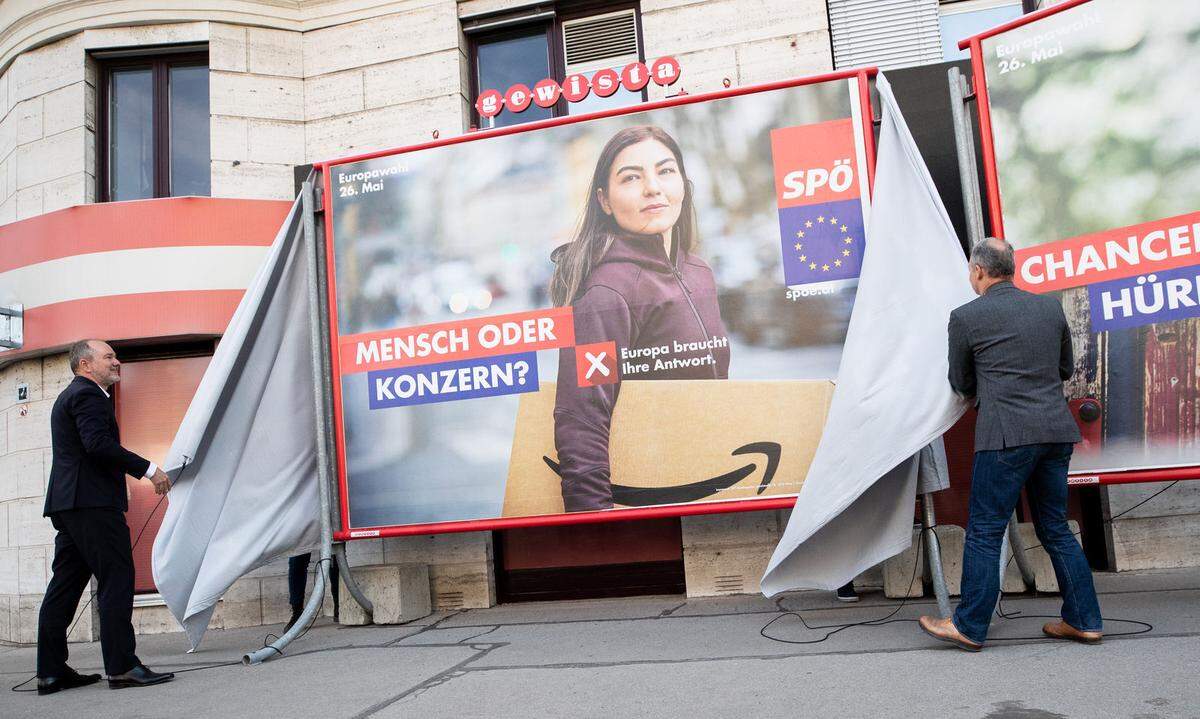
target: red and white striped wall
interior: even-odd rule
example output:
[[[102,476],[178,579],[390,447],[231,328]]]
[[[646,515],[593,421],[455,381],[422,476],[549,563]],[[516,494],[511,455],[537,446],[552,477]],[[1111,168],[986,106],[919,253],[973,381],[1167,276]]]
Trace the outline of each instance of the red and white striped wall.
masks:
[[[0,305],[24,304],[24,345],[20,350],[0,351],[0,365],[21,357],[45,354],[83,337],[124,340],[223,334],[233,312],[290,208],[291,202],[184,197],[79,206],[0,226]]]

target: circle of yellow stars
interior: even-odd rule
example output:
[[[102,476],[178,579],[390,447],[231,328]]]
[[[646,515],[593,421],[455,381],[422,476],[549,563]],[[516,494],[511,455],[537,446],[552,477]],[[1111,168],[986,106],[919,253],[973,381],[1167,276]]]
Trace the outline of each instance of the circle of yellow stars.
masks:
[[[797,241],[794,245],[795,250],[801,253],[799,259],[801,263],[806,263],[810,271],[816,271],[819,266],[821,271],[826,272],[830,271],[831,267],[827,262],[820,265],[815,262],[810,262],[806,254],[803,254],[804,250],[802,242]],[[838,218],[832,216],[828,218],[822,215],[817,218],[817,223],[828,223],[832,226],[839,226]],[[851,256],[851,251],[848,247],[842,250],[842,256],[847,258]],[[852,245],[853,241],[851,237],[847,236],[843,238],[844,245]],[[833,267],[842,267],[843,259],[835,259]],[[796,233],[799,240],[805,239],[805,232],[801,230]],[[848,233],[847,225],[841,224],[839,228],[841,233]],[[804,223],[806,228],[813,228],[813,220],[808,220]]]

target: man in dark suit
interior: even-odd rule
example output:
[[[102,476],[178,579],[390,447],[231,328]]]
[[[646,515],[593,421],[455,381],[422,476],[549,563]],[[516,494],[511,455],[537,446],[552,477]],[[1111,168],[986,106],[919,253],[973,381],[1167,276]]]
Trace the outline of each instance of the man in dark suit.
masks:
[[[1089,643],[1101,641],[1102,620],[1090,568],[1081,547],[1068,527],[1066,515],[1067,473],[1074,444],[1082,439],[1063,394],[1063,382],[1073,374],[1074,361],[1070,331],[1058,299],[1026,292],[1013,286],[1014,254],[1009,243],[991,237],[972,248],[969,269],[971,286],[980,297],[952,311],[949,321],[949,382],[960,395],[977,398],[975,456],[963,561],[962,598],[953,618],[920,617],[925,632],[970,651],[981,650],[999,594],[999,561],[1004,533],[1024,487],[1038,538],[1051,558],[1063,599],[1062,620],[1042,627],[1047,636]]]
[[[174,675],[153,672],[142,664],[135,654],[135,639],[131,620],[134,583],[134,570],[129,531],[124,515],[129,505],[124,475],[149,479],[160,496],[170,488],[170,478],[151,462],[121,447],[109,388],[119,380],[119,362],[108,343],[86,339],[71,346],[69,360],[75,378],[58,397],[51,412],[52,453],[53,457],[44,511],[57,531],[51,577],[39,614],[37,670],[39,695],[98,682],[100,675],[80,675],[68,666],[67,631],[84,589],[93,575],[97,578],[101,644],[105,668],[110,688],[152,685],[170,680]]]

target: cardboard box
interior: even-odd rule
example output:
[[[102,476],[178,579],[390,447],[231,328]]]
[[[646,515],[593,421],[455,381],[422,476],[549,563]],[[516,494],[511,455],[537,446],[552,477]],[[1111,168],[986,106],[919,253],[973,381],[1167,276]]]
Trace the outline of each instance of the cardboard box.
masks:
[[[715,381],[662,380],[624,382],[614,414],[610,439],[610,467],[615,500],[632,502],[621,506],[642,506],[794,495],[798,492],[817,448],[834,388],[830,381]],[[538,392],[521,395],[503,506],[503,517],[555,514],[564,512],[560,478],[550,464],[558,465],[553,436],[554,382],[543,382]]]

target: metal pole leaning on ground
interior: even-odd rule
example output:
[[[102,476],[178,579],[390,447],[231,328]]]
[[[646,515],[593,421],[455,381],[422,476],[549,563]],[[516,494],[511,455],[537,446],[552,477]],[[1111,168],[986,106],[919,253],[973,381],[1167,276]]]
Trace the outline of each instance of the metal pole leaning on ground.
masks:
[[[936,522],[932,493],[921,494],[922,514],[922,531],[925,535],[925,544],[927,556],[927,563],[930,568],[931,580],[941,617],[951,617],[951,611],[948,590],[946,584],[940,552],[940,546],[935,532]]]
[[[365,612],[368,623],[373,623],[373,604],[366,597],[354,579],[346,555],[344,542],[336,542],[333,546],[334,557],[338,563],[341,581],[346,587],[353,598]]]
[[[1005,575],[1008,562],[1006,556],[1010,549],[1009,536],[1006,530],[1003,536],[1001,549],[1000,549],[998,565],[999,581],[999,591],[997,594],[997,602],[994,611],[996,615],[1000,615],[1000,601],[1003,596]]]
[[[1026,553],[1023,540],[1020,535],[1016,513],[1014,512],[1008,526],[1009,541],[1024,584],[1027,590],[1034,589],[1036,585],[1035,576],[1031,565]]]
[[[302,251],[308,259],[310,344],[315,414],[317,475],[320,510],[320,558],[313,590],[299,618],[288,631],[274,642],[243,656],[243,665],[259,664],[275,656],[281,656],[284,648],[308,628],[321,608],[329,581],[329,565],[332,560],[332,531],[330,514],[329,467],[326,414],[327,410],[325,393],[320,389],[325,383],[322,356],[321,332],[319,324],[320,314],[318,304],[318,278],[312,175],[303,183],[301,192],[302,214]]]
[[[329,318],[327,302],[328,276],[326,262],[324,224],[316,221],[316,212],[325,212],[321,182],[314,182],[314,254],[316,270],[317,304],[321,368],[323,380],[318,387],[323,394],[325,408],[332,408],[332,388],[329,379],[333,377],[330,356]],[[365,595],[355,580],[347,559],[344,542],[335,541],[332,546],[334,559],[337,563],[341,582],[364,611],[368,623],[373,623],[373,604]],[[333,457],[332,439],[333,435],[332,413],[327,411],[318,418],[324,423],[327,456]],[[332,465],[327,464],[327,484],[330,498],[337,497],[336,473],[332,469]],[[331,501],[330,512],[332,527],[336,530],[342,529],[340,512],[336,502]]]
[[[1030,590],[1036,587],[1035,576],[1031,566],[1025,554],[1026,550],[1019,533],[1017,519],[1015,511],[1009,522],[1002,544],[999,562],[999,575],[1000,597],[1003,593],[1003,588],[1008,562],[1005,555],[1011,550],[1013,557],[1018,565],[1025,590]],[[999,600],[995,611],[999,612]]]

